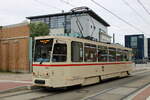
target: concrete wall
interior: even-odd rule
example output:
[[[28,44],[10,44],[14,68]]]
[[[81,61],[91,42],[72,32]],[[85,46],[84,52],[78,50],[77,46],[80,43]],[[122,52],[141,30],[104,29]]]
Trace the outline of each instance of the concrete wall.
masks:
[[[0,70],[3,71],[20,72],[29,72],[30,68],[29,63],[29,33],[29,29],[28,25],[24,25],[20,24],[21,25],[14,25],[3,27],[3,28],[0,32],[0,62],[1,60],[0,66]]]

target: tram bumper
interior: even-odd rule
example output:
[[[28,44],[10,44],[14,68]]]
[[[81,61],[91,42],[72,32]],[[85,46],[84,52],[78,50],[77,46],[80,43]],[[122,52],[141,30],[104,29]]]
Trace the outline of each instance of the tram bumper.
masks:
[[[52,83],[51,85],[48,79],[41,79],[35,78],[37,79],[33,79],[33,85],[37,86],[48,87],[52,87]]]

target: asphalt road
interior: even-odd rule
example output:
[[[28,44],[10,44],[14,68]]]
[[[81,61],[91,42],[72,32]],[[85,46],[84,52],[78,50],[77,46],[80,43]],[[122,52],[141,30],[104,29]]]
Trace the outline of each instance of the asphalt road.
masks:
[[[50,90],[42,89],[31,91],[32,90],[21,91],[0,95],[0,100],[20,100],[18,99],[25,100],[82,100],[80,99],[87,100],[118,100],[122,99],[126,97],[130,94],[134,92],[138,89],[144,86],[149,83],[150,83],[150,70],[143,70],[145,71],[135,72],[131,75],[131,76],[123,78],[117,78],[106,80],[98,84],[96,84],[84,87],[72,87],[66,90]]]

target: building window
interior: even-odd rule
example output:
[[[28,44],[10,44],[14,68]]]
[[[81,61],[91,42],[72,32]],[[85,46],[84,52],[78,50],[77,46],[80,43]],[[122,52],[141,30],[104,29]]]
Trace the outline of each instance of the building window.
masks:
[[[31,19],[31,22],[44,22],[44,18],[37,18],[35,19]]]
[[[31,22],[36,22],[38,20],[35,19],[31,19]]]
[[[58,28],[64,28],[65,21],[65,17],[63,16],[58,16]]]
[[[47,17],[39,18],[31,19],[31,22],[42,22],[46,23],[49,27],[50,29],[65,28],[65,33],[71,33],[71,17],[73,16],[69,15],[65,15],[67,16],[59,16]]]
[[[137,37],[131,37],[131,47],[133,48],[137,48]]]
[[[79,42],[74,42],[74,40],[71,44],[71,61],[74,62],[82,62],[83,60],[83,44]]]
[[[53,28],[51,29],[56,28],[64,28],[65,21],[65,17],[63,16],[54,16],[56,17],[51,17],[50,23],[51,25],[50,24],[51,27],[49,28]]]
[[[50,19],[51,18],[47,17],[45,18],[45,22],[49,27],[50,29]]]
[[[107,62],[108,60],[107,61],[108,55],[108,51],[107,47],[102,46],[98,46],[98,62]]]
[[[97,60],[97,56],[96,58],[97,53],[96,49],[96,45],[89,44],[85,44],[84,47],[84,61],[87,62],[96,62]]]
[[[58,26],[58,17],[51,17],[50,23],[51,25],[50,29],[51,28],[54,29],[52,28],[57,28]]]
[[[71,33],[71,15],[67,15],[65,21],[65,33]]]

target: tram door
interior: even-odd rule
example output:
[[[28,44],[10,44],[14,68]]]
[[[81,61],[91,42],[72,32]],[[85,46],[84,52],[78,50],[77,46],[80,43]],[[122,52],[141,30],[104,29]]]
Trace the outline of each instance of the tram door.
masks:
[[[68,62],[67,61],[67,43],[66,43],[62,41],[56,41],[54,44],[52,58],[52,63],[61,64]],[[55,69],[52,71],[53,77],[54,75],[53,80],[55,80],[54,83],[57,84],[62,84],[60,83],[62,79],[62,83],[64,79],[63,80],[64,76],[64,73],[65,75],[64,70],[65,72],[64,67],[59,67]]]

